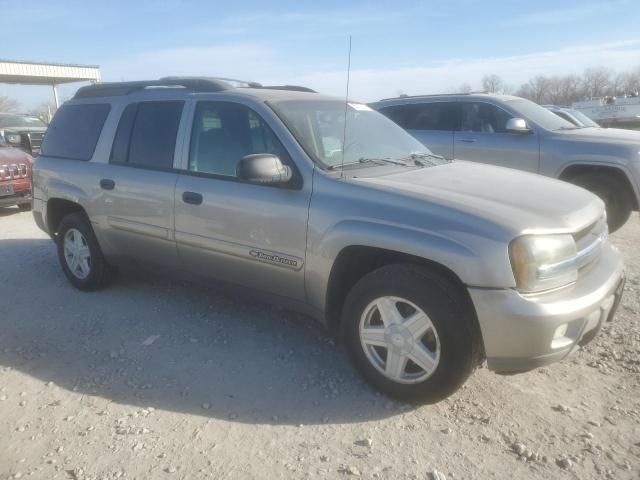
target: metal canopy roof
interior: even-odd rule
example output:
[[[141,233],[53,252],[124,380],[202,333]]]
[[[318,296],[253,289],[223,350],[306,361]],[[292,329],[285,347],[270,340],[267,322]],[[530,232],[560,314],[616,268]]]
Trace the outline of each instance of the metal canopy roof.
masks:
[[[100,82],[100,66],[88,65],[41,63],[21,61],[5,60],[0,59],[0,83],[22,84],[33,85],[55,85],[83,81]]]

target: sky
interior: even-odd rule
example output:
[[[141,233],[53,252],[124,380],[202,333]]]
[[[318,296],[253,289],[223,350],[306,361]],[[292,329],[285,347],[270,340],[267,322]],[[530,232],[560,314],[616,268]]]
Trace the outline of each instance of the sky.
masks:
[[[515,88],[535,75],[579,73],[590,66],[605,66],[617,72],[640,68],[640,9],[637,0],[515,1],[472,0],[367,2],[357,1],[295,1],[133,0],[125,1],[33,0],[17,3],[13,0],[0,0],[0,59],[100,65],[103,81],[151,79],[167,75],[199,75],[228,77],[270,84],[301,84],[331,95],[345,95],[348,39],[352,35],[350,98],[363,101],[371,101],[404,93],[413,94],[454,92],[464,83],[479,90],[483,74],[496,73]],[[49,87],[0,85],[0,93],[16,99],[24,111],[53,98]],[[81,84],[59,87],[62,98],[69,98]]]

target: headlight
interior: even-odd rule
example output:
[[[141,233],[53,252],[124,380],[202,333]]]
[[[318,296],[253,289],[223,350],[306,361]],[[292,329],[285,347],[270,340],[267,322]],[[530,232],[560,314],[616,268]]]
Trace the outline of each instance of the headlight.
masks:
[[[577,253],[575,241],[571,235],[561,234],[559,235],[527,235],[514,239],[511,243],[509,249],[510,260],[516,281],[516,288],[523,293],[530,293],[553,289],[568,285],[576,281],[578,274],[578,266],[576,261]]]
[[[21,136],[18,134],[5,133],[6,142],[9,143],[16,144],[20,144],[21,142]]]

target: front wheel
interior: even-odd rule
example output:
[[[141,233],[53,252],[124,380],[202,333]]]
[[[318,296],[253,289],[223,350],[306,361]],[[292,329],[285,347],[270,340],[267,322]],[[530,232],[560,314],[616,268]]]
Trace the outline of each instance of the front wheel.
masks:
[[[73,213],[64,217],[59,225],[56,242],[59,260],[66,277],[78,289],[86,291],[99,289],[108,282],[111,272],[111,268],[106,262],[89,221],[83,213]]]
[[[573,177],[569,181],[590,191],[600,197],[605,204],[607,215],[607,219],[609,230],[612,233],[622,227],[628,220],[634,207],[633,193],[629,191],[629,189],[627,185],[614,176],[606,174],[599,175],[591,172],[587,172]]]
[[[474,312],[457,284],[444,275],[423,267],[410,265],[390,265],[371,272],[358,281],[347,297],[343,311],[343,334],[348,351],[356,368],[371,385],[389,395],[406,401],[432,403],[442,400],[456,391],[470,375],[479,362],[482,350]]]

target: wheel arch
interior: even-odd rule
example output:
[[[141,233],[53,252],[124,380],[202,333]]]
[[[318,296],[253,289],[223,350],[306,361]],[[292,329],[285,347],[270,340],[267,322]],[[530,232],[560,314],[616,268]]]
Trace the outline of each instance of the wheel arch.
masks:
[[[86,212],[83,206],[76,202],[63,198],[59,198],[49,198],[47,202],[46,211],[46,224],[49,232],[52,237],[56,235],[60,223],[65,216],[72,213],[81,213],[86,215]]]
[[[327,325],[331,331],[338,332],[341,323],[342,311],[347,295],[360,278],[369,273],[384,266],[395,264],[406,264],[418,266],[430,269],[444,276],[457,286],[469,309],[473,312],[475,333],[482,339],[480,328],[473,303],[465,284],[455,272],[441,263],[422,257],[398,251],[363,245],[350,245],[341,250],[333,263],[329,277],[326,296],[325,317]]]
[[[628,190],[634,202],[634,210],[640,209],[640,201],[639,194],[628,172],[620,166],[616,165],[606,164],[580,163],[573,163],[563,167],[558,177],[561,180],[570,182],[572,178],[584,173],[593,173],[609,175],[613,176],[621,182]]]

